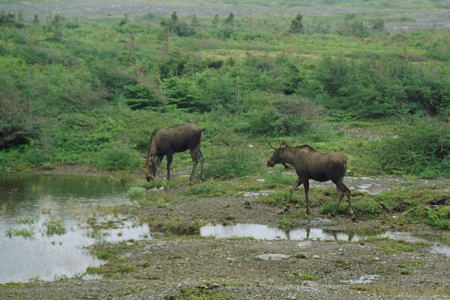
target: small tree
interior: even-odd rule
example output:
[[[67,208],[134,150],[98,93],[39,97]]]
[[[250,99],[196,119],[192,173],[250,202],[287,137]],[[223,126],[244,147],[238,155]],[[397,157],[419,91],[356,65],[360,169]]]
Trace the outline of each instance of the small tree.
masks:
[[[170,19],[162,19],[160,23],[160,25],[168,31],[168,32],[173,33],[179,36],[190,36],[194,34],[195,34],[195,32],[194,28],[185,22],[180,21],[176,13],[177,12],[173,12]]]
[[[299,13],[298,13],[295,18],[291,21],[289,32],[296,33],[304,33],[304,27],[302,21],[303,16]]]
[[[200,22],[195,14],[192,17],[191,22],[191,26],[196,27],[200,26]]]
[[[234,26],[234,15],[231,11],[230,13],[227,18],[226,18],[224,22],[226,26],[227,25],[230,26]]]
[[[175,11],[174,11],[171,16],[171,21],[174,23],[178,23],[178,17]]]
[[[212,21],[212,25],[215,27],[217,27],[219,23],[219,18],[218,14],[216,14],[213,19]]]
[[[53,19],[51,23],[54,35],[54,39],[59,42],[61,42],[63,38],[63,19],[58,13]]]
[[[40,24],[40,20],[38,15],[36,13],[33,18],[33,23],[36,24]]]
[[[128,16],[126,13],[123,18],[120,20],[119,25],[119,26],[123,26],[123,25],[127,24],[128,20]]]

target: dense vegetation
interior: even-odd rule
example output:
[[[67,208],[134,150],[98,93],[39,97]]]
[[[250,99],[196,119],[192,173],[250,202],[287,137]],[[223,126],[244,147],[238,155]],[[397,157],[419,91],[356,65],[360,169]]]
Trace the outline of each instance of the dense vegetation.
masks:
[[[334,16],[310,15],[236,16],[232,14],[204,16],[179,16],[175,11],[171,16],[161,17],[150,13],[135,19],[126,16],[82,21],[58,15],[45,19],[6,12],[0,13],[0,166],[2,170],[37,168],[50,168],[65,164],[88,164],[111,170],[140,171],[150,134],[156,128],[194,121],[206,129],[204,147],[209,177],[229,178],[258,172],[268,151],[266,141],[287,139],[294,143],[312,143],[321,150],[339,150],[350,156],[350,168],[353,174],[412,174],[427,177],[450,176],[450,133],[448,122],[450,111],[450,45],[449,32],[444,30],[424,30],[400,33],[389,33],[384,30],[385,22],[379,15],[347,14]],[[383,138],[373,141],[350,139],[343,130],[332,130],[330,124],[341,124],[343,128],[362,128],[379,132]],[[322,5],[376,5],[379,1],[324,1]],[[273,1],[274,6],[291,6],[293,1]],[[248,5],[268,3],[264,1],[244,1]],[[434,5],[443,5],[445,1],[433,1]],[[420,4],[425,8],[431,3]],[[187,154],[183,161],[188,164]]]

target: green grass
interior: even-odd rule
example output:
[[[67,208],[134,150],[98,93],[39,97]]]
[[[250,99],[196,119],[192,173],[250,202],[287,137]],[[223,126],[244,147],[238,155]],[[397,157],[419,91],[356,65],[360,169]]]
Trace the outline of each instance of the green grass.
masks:
[[[47,229],[46,231],[47,235],[62,235],[66,233],[66,229],[64,225],[64,222],[60,220],[50,220],[46,222],[45,222],[44,226],[45,225]]]
[[[389,254],[394,254],[398,252],[412,252],[416,250],[417,249],[429,247],[430,245],[426,243],[420,242],[413,243],[402,241],[384,241],[377,244],[377,245],[384,253]]]
[[[20,228],[22,229],[14,228],[8,228],[8,230],[6,232],[6,236],[10,238],[15,237],[21,237],[31,239],[34,237],[34,233],[32,229],[30,228]]]
[[[295,272],[291,272],[290,274],[293,279],[297,281],[317,281],[318,279],[318,277],[316,275],[308,273],[304,274],[299,273],[300,272]]]

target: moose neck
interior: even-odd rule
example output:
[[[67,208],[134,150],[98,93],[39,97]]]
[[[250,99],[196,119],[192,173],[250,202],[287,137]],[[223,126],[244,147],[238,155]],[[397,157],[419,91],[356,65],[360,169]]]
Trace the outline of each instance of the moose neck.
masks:
[[[295,154],[292,148],[287,148],[280,156],[280,163],[285,163],[294,164],[295,156]]]

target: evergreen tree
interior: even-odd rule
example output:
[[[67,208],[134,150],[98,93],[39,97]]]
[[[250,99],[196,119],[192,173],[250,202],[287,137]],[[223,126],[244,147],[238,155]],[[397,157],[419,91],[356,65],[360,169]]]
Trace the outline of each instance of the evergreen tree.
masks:
[[[299,13],[298,13],[295,18],[291,21],[289,32],[296,33],[304,33],[304,27],[302,21],[303,16]]]
[[[36,13],[33,18],[33,23],[35,24],[39,24],[40,22],[40,21],[39,17]]]
[[[224,22],[226,26],[227,25],[230,26],[234,26],[234,15],[231,11],[230,13],[227,18],[226,18]]]
[[[174,23],[178,23],[178,17],[175,11],[174,11],[171,16],[171,21]]]
[[[54,39],[59,42],[61,42],[63,38],[63,19],[58,13],[53,19],[51,22],[52,27],[54,35]]]
[[[196,15],[195,14],[192,16],[191,25],[191,26],[196,27],[200,26],[200,23]]]
[[[212,25],[215,27],[217,27],[217,26],[219,23],[219,18],[218,14],[216,14],[213,19],[212,21]]]

